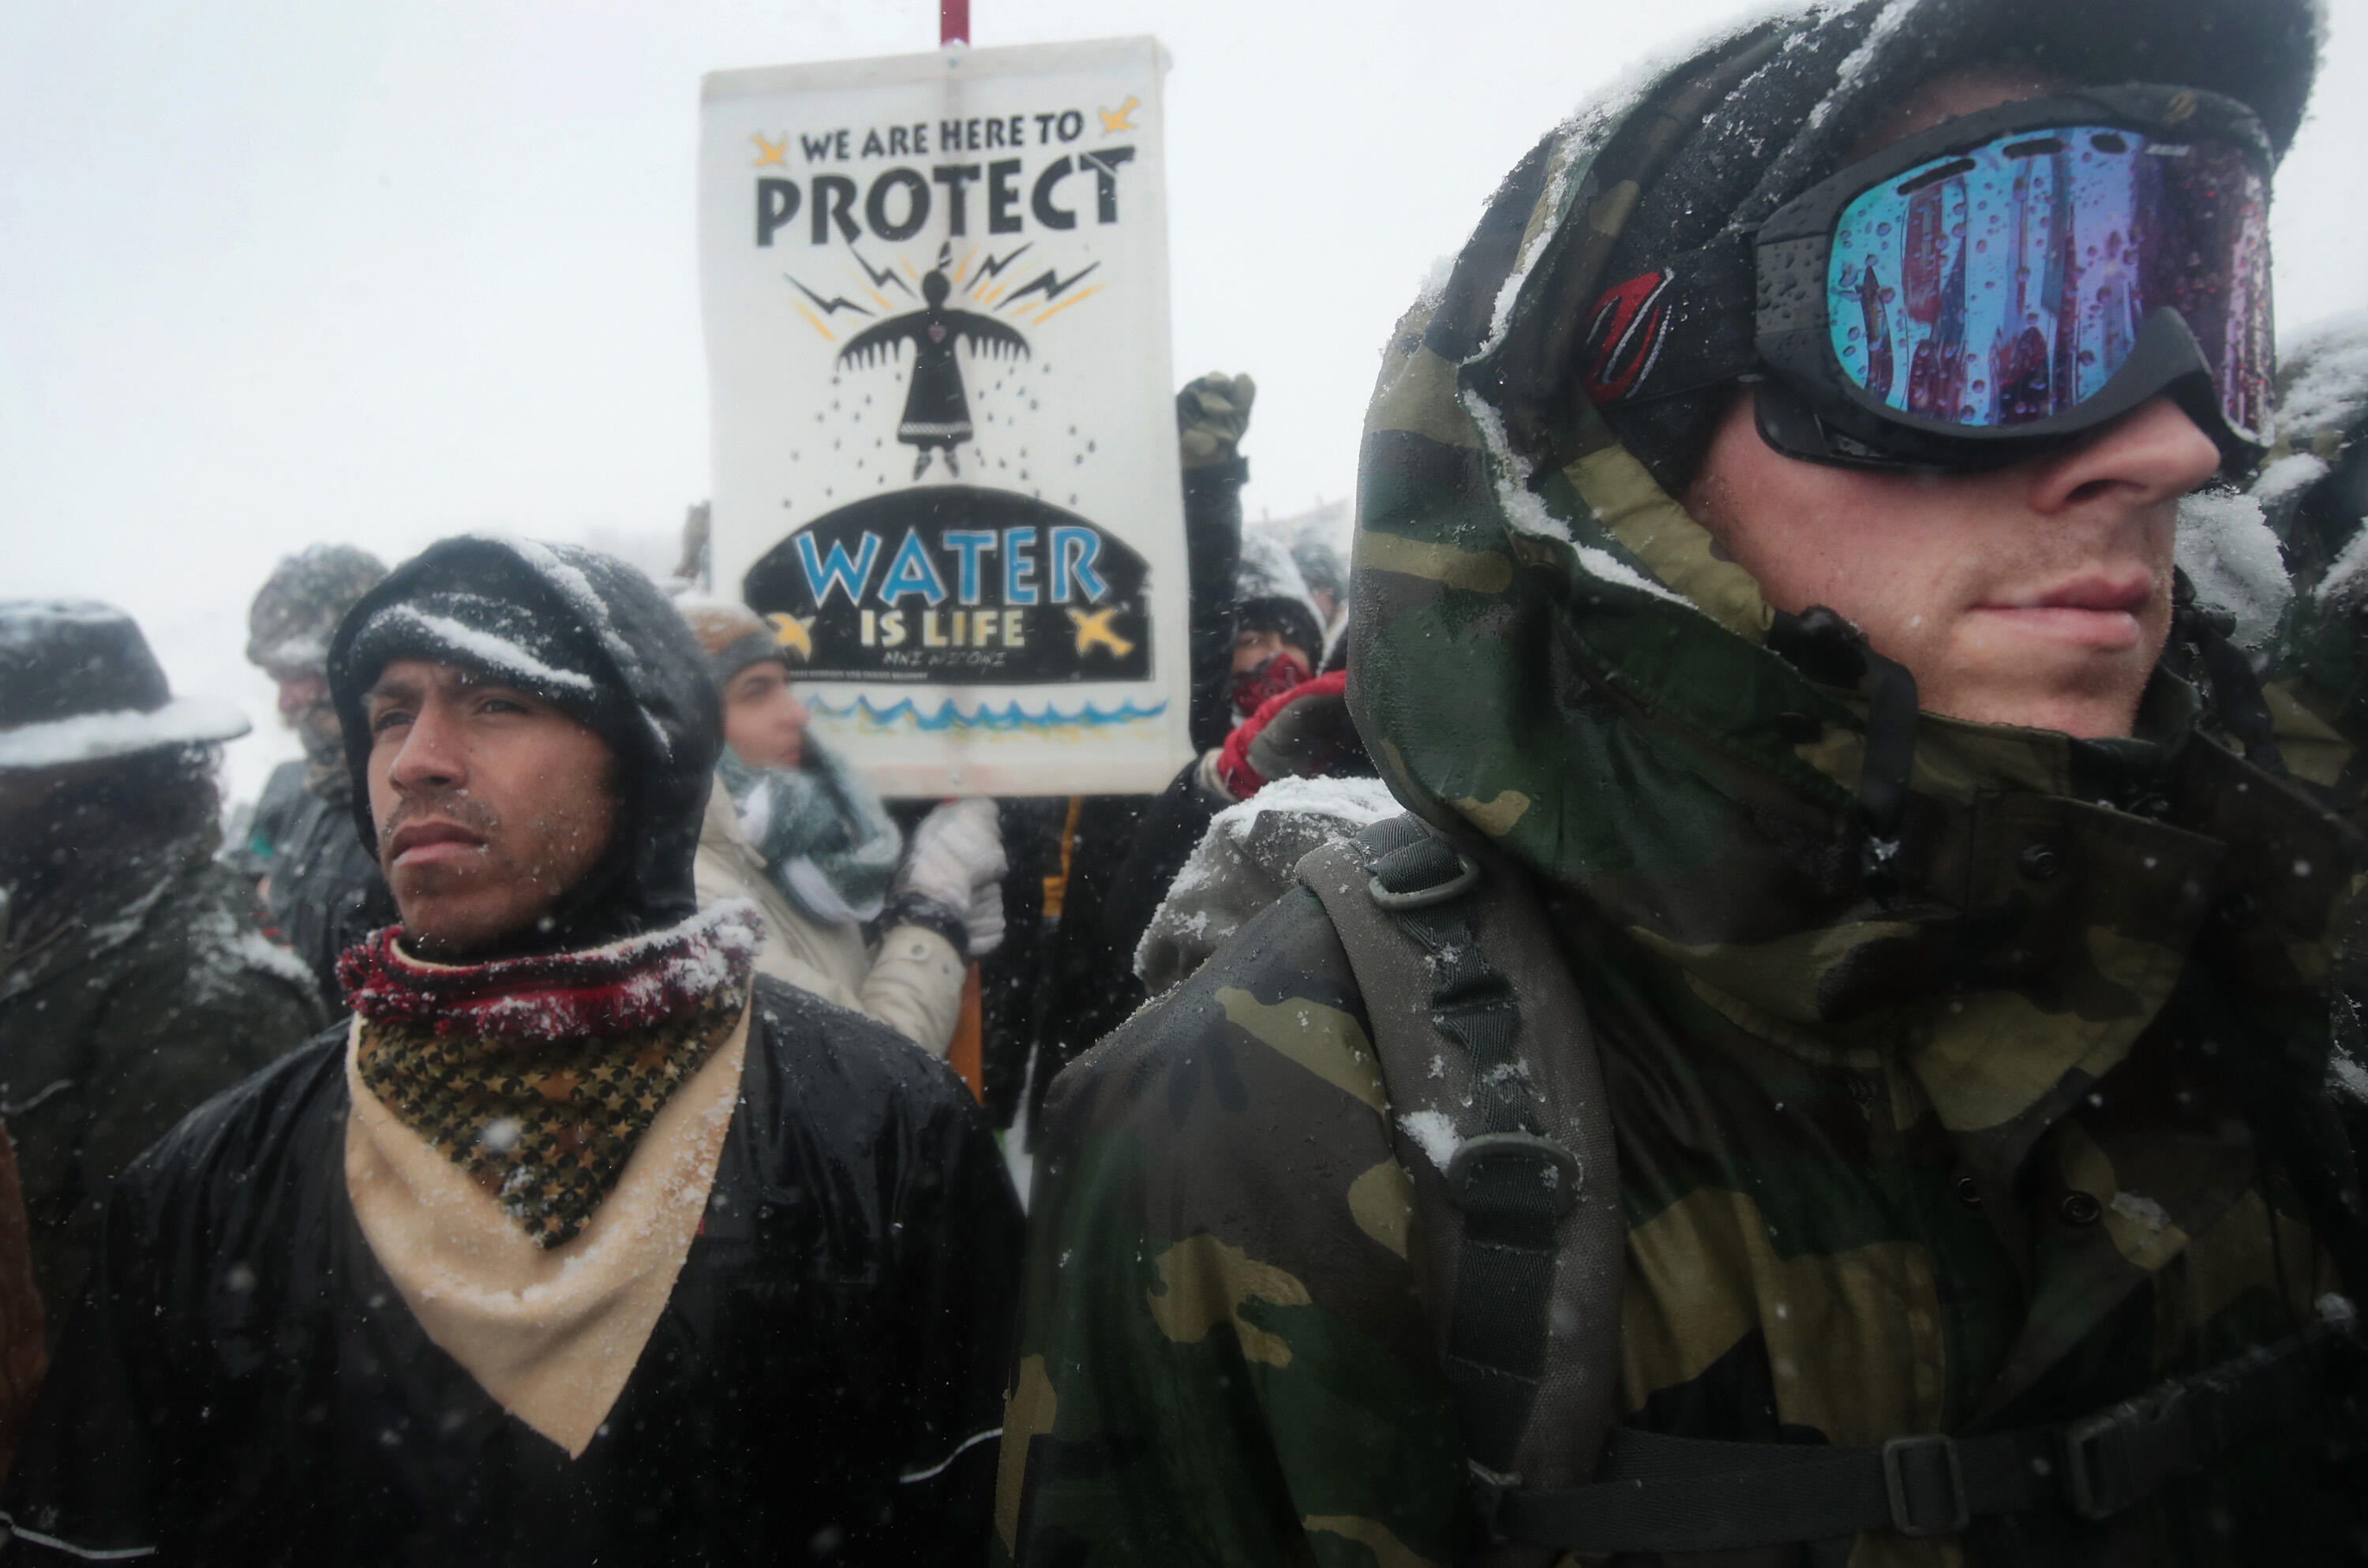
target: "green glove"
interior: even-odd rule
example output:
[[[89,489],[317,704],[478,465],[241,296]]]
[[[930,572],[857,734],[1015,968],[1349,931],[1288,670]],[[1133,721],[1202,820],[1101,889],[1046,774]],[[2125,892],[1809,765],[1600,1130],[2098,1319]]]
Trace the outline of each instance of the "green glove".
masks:
[[[1229,377],[1214,372],[1194,379],[1177,396],[1181,466],[1188,470],[1231,462],[1248,424],[1257,387],[1248,373]]]

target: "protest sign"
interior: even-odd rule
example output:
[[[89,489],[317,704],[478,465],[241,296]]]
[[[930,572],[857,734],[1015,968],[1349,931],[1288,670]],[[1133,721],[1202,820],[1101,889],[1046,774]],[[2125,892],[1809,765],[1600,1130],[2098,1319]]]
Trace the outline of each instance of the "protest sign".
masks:
[[[713,432],[712,556],[717,591],[740,595],[776,628],[819,734],[853,755],[886,793],[905,795],[1112,792],[1158,790],[1190,756],[1186,573],[1170,364],[1158,44],[1146,37],[717,73],[703,82],[699,224]]]

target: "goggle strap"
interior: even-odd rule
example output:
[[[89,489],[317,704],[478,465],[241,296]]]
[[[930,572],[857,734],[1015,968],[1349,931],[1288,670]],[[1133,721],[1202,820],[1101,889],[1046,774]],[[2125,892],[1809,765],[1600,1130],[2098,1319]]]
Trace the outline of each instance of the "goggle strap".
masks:
[[[1579,353],[1582,386],[1592,402],[1605,408],[1673,396],[1733,381],[1753,370],[1758,361],[1755,338],[1756,265],[1752,235],[1731,234],[1605,290],[1589,308]]]

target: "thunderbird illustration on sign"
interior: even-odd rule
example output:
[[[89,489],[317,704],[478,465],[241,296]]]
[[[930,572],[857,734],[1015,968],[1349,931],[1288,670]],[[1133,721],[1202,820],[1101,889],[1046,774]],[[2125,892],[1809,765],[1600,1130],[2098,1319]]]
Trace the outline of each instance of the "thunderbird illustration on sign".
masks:
[[[1005,323],[974,312],[945,307],[951,288],[942,260],[921,278],[925,308],[880,322],[851,339],[837,356],[841,367],[867,366],[881,358],[893,358],[907,341],[916,354],[896,439],[917,449],[913,479],[923,477],[934,451],[942,451],[949,473],[960,476],[956,448],[973,437],[966,390],[954,347],[966,337],[975,354],[1029,356],[1027,339]]]

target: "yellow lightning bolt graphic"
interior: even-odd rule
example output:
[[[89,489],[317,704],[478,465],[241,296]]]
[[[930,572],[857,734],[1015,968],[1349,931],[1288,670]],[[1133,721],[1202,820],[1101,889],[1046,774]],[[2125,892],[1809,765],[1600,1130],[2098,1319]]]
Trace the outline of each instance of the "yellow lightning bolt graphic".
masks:
[[[1100,285],[1095,285],[1074,295],[1069,299],[1053,306],[1033,318],[1034,324],[1041,324],[1051,316],[1100,291]]]
[[[755,166],[761,167],[770,165],[786,166],[785,155],[791,142],[787,134],[778,142],[768,141],[759,133],[754,133],[751,138],[757,144],[758,152]]]
[[[1115,658],[1123,658],[1133,652],[1134,644],[1113,630],[1110,623],[1119,608],[1115,606],[1089,613],[1072,608],[1065,612],[1076,627],[1076,651],[1081,658],[1091,647],[1099,644],[1108,648]]]
[[[1102,122],[1104,134],[1138,130],[1132,120],[1132,115],[1139,106],[1139,98],[1131,95],[1117,110],[1098,108],[1098,113]]]
[[[784,613],[775,613],[767,617],[775,629],[775,640],[778,645],[795,652],[803,661],[811,663],[814,653],[810,631],[816,617],[803,618]]]

